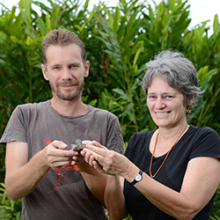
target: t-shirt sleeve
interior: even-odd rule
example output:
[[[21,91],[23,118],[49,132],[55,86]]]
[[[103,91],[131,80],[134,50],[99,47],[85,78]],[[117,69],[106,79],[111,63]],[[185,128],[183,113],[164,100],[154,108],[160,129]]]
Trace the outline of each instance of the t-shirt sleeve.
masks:
[[[12,141],[16,141],[27,142],[26,132],[25,125],[25,120],[21,107],[18,106],[13,112],[8,122],[6,127],[0,140],[0,144],[4,146],[6,146],[6,144],[12,142]]]
[[[220,159],[220,138],[216,131],[215,132],[212,128],[206,127],[199,129],[198,133],[195,136],[197,139],[192,149],[189,160],[190,160],[196,157],[212,157]]]
[[[124,153],[124,143],[121,129],[119,121],[117,117],[112,115],[108,124],[108,132],[107,136],[108,136],[107,140],[107,144],[106,147],[119,153]]]

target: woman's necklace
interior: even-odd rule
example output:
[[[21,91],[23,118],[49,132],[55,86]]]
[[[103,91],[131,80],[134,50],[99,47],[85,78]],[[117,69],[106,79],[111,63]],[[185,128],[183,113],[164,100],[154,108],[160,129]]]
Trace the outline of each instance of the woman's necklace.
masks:
[[[153,152],[151,158],[149,170],[150,177],[153,178],[156,176],[164,164],[168,157],[172,149],[181,137],[183,133],[184,133],[187,128],[188,124],[187,124],[177,139],[173,145],[170,149],[166,156],[161,165],[158,169],[154,175],[152,175],[152,170],[151,172],[152,167],[153,159],[156,148],[157,143],[159,134],[159,131],[156,137],[156,139]]]

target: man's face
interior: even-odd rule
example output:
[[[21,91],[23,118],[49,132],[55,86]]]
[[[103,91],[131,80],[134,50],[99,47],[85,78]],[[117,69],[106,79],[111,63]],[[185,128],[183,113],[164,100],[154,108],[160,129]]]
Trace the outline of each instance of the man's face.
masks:
[[[84,63],[81,56],[81,50],[79,46],[75,44],[72,44],[64,46],[56,45],[52,45],[47,48],[46,55],[47,61],[46,65],[42,65],[42,69],[43,73],[45,79],[49,81],[54,97],[57,98],[68,101],[72,101],[81,98],[81,95],[84,84],[84,77],[88,77],[89,67],[89,62]]]

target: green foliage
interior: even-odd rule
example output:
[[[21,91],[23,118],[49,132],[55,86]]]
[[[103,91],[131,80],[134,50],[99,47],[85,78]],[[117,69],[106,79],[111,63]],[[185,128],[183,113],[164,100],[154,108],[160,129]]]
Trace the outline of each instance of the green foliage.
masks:
[[[217,191],[217,194],[215,198],[215,202],[213,210],[212,209],[210,220],[220,220],[220,184]]]
[[[96,37],[103,45],[103,53],[105,53],[105,59],[108,60],[107,65],[105,66],[108,77],[107,81],[109,86],[101,94],[101,98],[98,103],[100,108],[108,109],[118,116],[122,126],[122,129],[125,139],[128,140],[132,133],[139,131],[140,123],[142,120],[139,113],[144,107],[146,110],[146,103],[139,97],[144,97],[140,87],[140,77],[143,73],[145,66],[143,65],[139,66],[138,63],[141,52],[144,51],[144,42],[137,35],[141,20],[138,12],[143,9],[144,5],[136,6],[137,1],[131,1],[127,3],[121,0],[119,5],[113,9],[104,6],[97,11],[96,12],[95,16],[100,26],[100,28]]]
[[[183,40],[182,34],[186,32],[190,21],[188,17],[189,13],[189,6],[186,6],[187,0],[183,4],[179,0],[177,5],[175,1],[161,2],[157,7],[155,4],[155,12],[147,2],[141,3],[137,1],[127,1],[119,0],[119,6],[113,8],[99,7],[96,12],[95,16],[100,26],[97,38],[103,45],[103,52],[107,64],[105,67],[108,74],[108,84],[112,89],[105,89],[102,93],[98,103],[100,108],[108,109],[117,115],[120,121],[125,141],[128,141],[131,136],[134,132],[151,130],[157,127],[152,121],[146,105],[145,95],[140,86],[140,82],[143,76],[145,69],[145,63],[161,50],[170,49],[181,49]]]
[[[220,99],[220,85],[219,78],[220,80],[219,66],[220,58],[218,54],[219,49],[220,26],[218,21],[218,17],[216,14],[214,21],[214,30],[213,34],[209,38],[207,31],[206,22],[191,31],[187,35],[184,39],[183,43],[186,48],[185,53],[188,58],[194,63],[198,71],[198,77],[200,81],[200,85],[204,93],[200,99],[191,118],[196,126],[201,127],[205,126],[209,126],[216,130],[219,134],[220,130],[220,118],[218,112],[219,103]]]
[[[9,199],[7,195],[6,196],[5,185],[4,183],[0,183],[0,219],[3,220],[9,220],[7,219],[19,220],[21,215],[21,209],[22,205],[21,203],[21,199],[15,202]]]
[[[145,71],[145,64],[159,52],[166,49],[177,50],[181,52],[194,63],[200,80],[199,84],[204,92],[201,96],[188,122],[200,127],[205,126],[213,127],[220,135],[220,117],[219,113],[220,103],[220,27],[218,15],[214,15],[213,32],[209,37],[207,22],[203,22],[189,31],[190,17],[189,19],[190,7],[187,0],[172,0],[162,1],[158,4],[150,5],[147,0],[143,1],[135,0],[119,0],[116,7],[106,7],[105,3],[100,1],[91,11],[88,7],[89,0],[82,1],[78,0],[48,0],[47,4],[30,0],[20,0],[18,8],[7,9],[3,7],[0,18],[0,121],[0,137],[12,112],[17,105],[29,102],[37,102],[46,100],[51,97],[51,90],[47,82],[43,79],[41,71],[41,43],[45,35],[51,30],[58,28],[66,28],[76,32],[86,45],[87,58],[90,62],[90,75],[86,80],[83,95],[83,101],[90,104],[110,111],[117,115],[120,121],[124,139],[126,143],[134,132],[151,130],[157,128],[152,120],[146,104],[146,96],[140,87],[140,83]],[[19,203],[12,202],[6,195],[2,184],[1,193],[2,205],[0,209],[1,213],[8,211],[8,215],[16,220],[16,213],[20,214],[15,209]],[[0,182],[4,182],[4,162],[5,148],[1,147],[0,152]],[[218,191],[211,219],[219,219],[219,191]],[[34,6],[38,7],[39,11],[34,10]],[[131,219],[128,215],[127,219]]]

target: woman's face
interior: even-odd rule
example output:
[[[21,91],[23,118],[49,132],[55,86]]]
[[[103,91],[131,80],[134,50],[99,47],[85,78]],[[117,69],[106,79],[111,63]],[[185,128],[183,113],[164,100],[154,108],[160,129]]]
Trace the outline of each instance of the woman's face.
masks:
[[[148,89],[147,102],[148,107],[150,111],[151,115],[152,118],[157,125],[158,127],[171,128],[175,127],[182,124],[186,122],[186,107],[184,104],[184,97],[182,93],[178,90],[172,87],[170,87],[165,77],[162,78],[156,77],[154,78],[153,78],[152,82]]]

